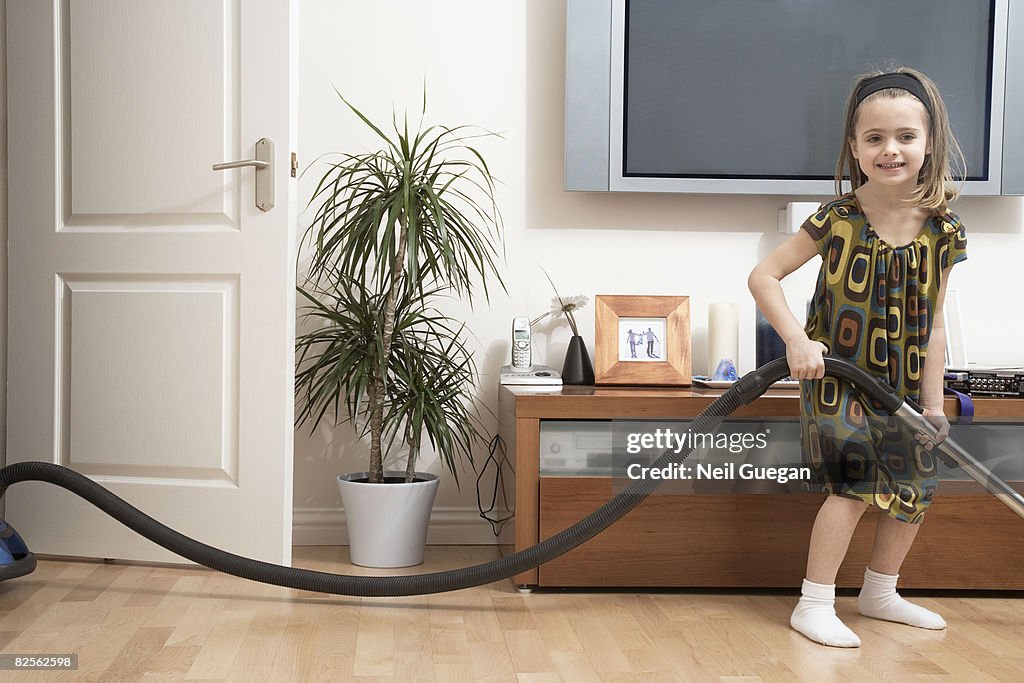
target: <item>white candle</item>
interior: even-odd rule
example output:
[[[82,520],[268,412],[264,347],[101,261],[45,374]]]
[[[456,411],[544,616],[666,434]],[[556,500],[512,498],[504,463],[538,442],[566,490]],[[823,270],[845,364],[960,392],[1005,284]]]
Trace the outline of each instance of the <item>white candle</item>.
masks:
[[[712,376],[722,359],[730,359],[738,370],[738,304],[732,303],[710,303],[708,317],[707,358],[707,374]]]

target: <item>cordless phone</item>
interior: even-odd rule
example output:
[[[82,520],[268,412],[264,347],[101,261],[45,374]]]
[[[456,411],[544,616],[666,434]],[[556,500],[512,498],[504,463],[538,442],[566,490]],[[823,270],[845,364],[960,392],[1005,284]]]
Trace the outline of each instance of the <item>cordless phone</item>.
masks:
[[[511,340],[512,356],[512,364],[501,367],[500,376],[500,383],[511,385],[529,385],[536,390],[560,390],[562,383],[561,375],[551,367],[533,364],[531,330],[529,318],[523,317],[514,317],[512,324],[512,336]]]
[[[522,372],[530,370],[532,366],[531,333],[529,319],[524,317],[514,317],[512,324],[512,366],[514,370]]]

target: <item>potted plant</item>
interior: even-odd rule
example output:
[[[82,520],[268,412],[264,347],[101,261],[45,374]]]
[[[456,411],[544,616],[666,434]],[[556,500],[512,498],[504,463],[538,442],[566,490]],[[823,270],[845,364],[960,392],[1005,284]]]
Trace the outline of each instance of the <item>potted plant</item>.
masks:
[[[407,117],[401,130],[393,120],[393,133],[386,133],[339,95],[347,107],[380,138],[380,149],[362,154],[339,154],[322,175],[309,203],[317,209],[302,242],[310,247],[308,274],[298,291],[308,304],[301,309],[304,332],[297,336],[297,424],[311,423],[313,431],[328,416],[335,425],[350,422],[369,440],[368,470],[337,477],[348,524],[352,563],[368,566],[406,566],[422,563],[430,512],[438,484],[437,475],[415,471],[424,435],[458,484],[458,461],[472,461],[472,448],[482,433],[471,393],[477,372],[465,339],[464,324],[444,315],[436,306],[443,297],[459,297],[471,303],[479,288],[487,298],[489,277],[505,289],[497,264],[502,243],[500,216],[494,198],[494,178],[471,140],[491,133],[468,127],[431,126],[409,134]],[[405,471],[384,471],[385,461],[405,454]]]

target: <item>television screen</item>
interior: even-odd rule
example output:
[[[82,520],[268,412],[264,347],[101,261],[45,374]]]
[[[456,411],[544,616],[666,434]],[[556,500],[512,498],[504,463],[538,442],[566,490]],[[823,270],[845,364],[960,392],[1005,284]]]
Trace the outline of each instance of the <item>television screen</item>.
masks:
[[[625,177],[830,179],[834,175],[846,98],[856,76],[872,69],[903,65],[920,69],[938,84],[949,111],[953,130],[963,150],[970,180],[987,180],[994,2],[990,0],[861,0],[853,3],[848,0],[628,0],[626,8],[623,173]]]

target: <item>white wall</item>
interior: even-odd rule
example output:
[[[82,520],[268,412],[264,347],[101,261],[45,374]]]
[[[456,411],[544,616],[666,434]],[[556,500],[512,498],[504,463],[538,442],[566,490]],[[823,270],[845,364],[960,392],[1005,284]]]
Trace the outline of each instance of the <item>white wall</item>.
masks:
[[[571,193],[562,191],[565,0],[504,0],[500,2],[387,0],[373,3],[339,3],[333,0],[303,0],[300,100],[300,159],[303,166],[326,151],[366,151],[374,140],[336,98],[332,84],[374,120],[388,124],[392,111],[418,113],[424,80],[428,91],[428,121],[439,124],[473,123],[502,132],[504,138],[481,145],[493,172],[504,182],[498,194],[508,233],[507,294],[466,315],[479,340],[483,398],[496,410],[495,387],[498,367],[507,361],[509,325],[512,315],[535,316],[546,310],[552,293],[539,267],[549,270],[563,295],[584,294],[592,300],[579,316],[582,334],[593,351],[593,298],[595,294],[682,294],[691,296],[694,372],[705,371],[706,315],[710,301],[737,301],[741,308],[740,371],[752,369],[754,356],[754,307],[744,283],[755,262],[783,239],[776,233],[776,212],[792,197]],[[1024,254],[1024,200],[1017,198],[967,198],[955,207],[970,229],[970,259],[956,269],[954,287],[960,290],[970,360],[989,363],[1024,363],[1024,317],[1006,313],[1010,284]],[[349,428],[296,436],[295,494],[297,542],[339,542],[343,539],[334,476],[341,472],[365,469],[366,446],[357,443]],[[434,542],[489,542],[490,527],[477,518],[473,473],[466,471],[461,493],[444,477],[429,541]],[[560,367],[569,335],[567,326],[541,324],[535,338],[536,361]],[[815,266],[808,266],[786,282],[792,306],[799,311],[811,291]],[[300,183],[300,197],[309,198],[314,172]],[[438,463],[427,458],[429,470],[438,471]]]

